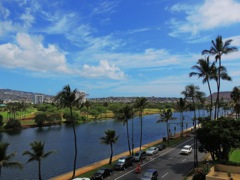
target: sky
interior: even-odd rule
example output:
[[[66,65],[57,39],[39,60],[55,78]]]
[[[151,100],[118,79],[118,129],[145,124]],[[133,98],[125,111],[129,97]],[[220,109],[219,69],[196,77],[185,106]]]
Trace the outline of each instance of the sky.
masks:
[[[209,95],[207,84],[202,84],[202,80],[195,77],[189,77],[189,73],[194,71],[191,67],[197,64],[198,60],[207,56],[201,54],[202,50],[210,49],[212,40],[221,35],[224,41],[232,39],[231,46],[237,47],[239,51],[222,56],[222,65],[226,67],[228,73],[232,78],[231,82],[221,81],[221,91],[231,91],[236,85],[240,87],[240,0],[141,0],[27,0],[0,0],[0,89],[8,89],[55,95],[62,90],[64,86],[69,85],[72,90],[77,89],[86,93],[89,98],[104,97],[127,97],[131,96],[138,97],[182,97],[181,93],[187,85],[192,84],[199,86],[201,91]],[[213,91],[216,92],[215,82],[211,82]],[[210,55],[210,60],[214,62],[214,57]]]

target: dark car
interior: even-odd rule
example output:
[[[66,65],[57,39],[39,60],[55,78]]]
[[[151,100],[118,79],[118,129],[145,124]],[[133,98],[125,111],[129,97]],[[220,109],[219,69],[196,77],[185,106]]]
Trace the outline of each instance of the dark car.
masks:
[[[134,159],[134,161],[141,161],[147,157],[145,156],[147,156],[145,151],[139,151],[135,153],[133,157]]]
[[[158,173],[156,169],[148,169],[143,173],[143,177],[142,175],[141,180],[157,180],[158,178]]]
[[[120,158],[119,158],[115,164],[114,165],[114,170],[123,170],[130,166],[134,166],[133,165],[134,158],[131,156],[125,156]]]
[[[157,147],[159,150],[160,151],[165,149],[166,147],[166,145],[164,144],[159,144]]]
[[[95,172],[91,178],[91,180],[101,180],[106,177],[111,175],[113,171],[111,170],[113,169],[106,168],[103,168],[99,169],[96,173]]]

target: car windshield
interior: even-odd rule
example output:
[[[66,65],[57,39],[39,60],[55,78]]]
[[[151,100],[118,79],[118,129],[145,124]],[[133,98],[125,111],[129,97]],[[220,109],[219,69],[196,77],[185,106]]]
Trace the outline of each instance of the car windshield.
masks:
[[[119,159],[118,162],[123,163],[125,162],[125,159]]]
[[[189,147],[183,147],[183,150],[189,150]]]
[[[144,177],[152,177],[152,173],[150,172],[145,172],[144,175]]]
[[[97,173],[101,173],[101,174],[105,172],[103,171],[105,170],[101,169],[97,171]]]
[[[154,149],[154,147],[151,147],[147,150],[153,151]]]

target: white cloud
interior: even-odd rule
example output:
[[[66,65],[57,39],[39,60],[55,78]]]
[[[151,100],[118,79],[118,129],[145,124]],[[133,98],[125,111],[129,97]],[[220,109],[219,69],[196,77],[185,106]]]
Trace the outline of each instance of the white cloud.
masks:
[[[17,43],[13,44],[9,43],[0,45],[0,54],[1,58],[0,60],[1,66],[9,68],[21,68],[39,72],[47,72],[49,71],[61,73],[70,73],[71,71],[66,64],[66,60],[63,54],[59,51],[55,45],[49,45],[45,48],[42,43],[42,36],[31,36],[27,34],[22,33],[18,33],[16,39]]]
[[[200,6],[198,5],[194,7],[190,8],[186,5],[184,4],[180,4],[174,5],[171,9],[171,10],[176,12],[183,11],[186,13],[185,21],[180,21],[177,19],[171,19],[170,23],[172,26],[173,32],[170,33],[171,36],[177,36],[182,33],[192,33],[192,35],[197,35],[200,31],[204,31],[220,27],[228,26],[236,23],[240,23],[240,15],[239,11],[240,7],[240,3],[238,1],[234,0],[205,0],[204,4]]]
[[[124,79],[124,74],[119,68],[114,65],[110,65],[108,61],[104,60],[102,60],[99,62],[99,66],[90,66],[85,64],[83,67],[81,74],[81,76],[83,76],[91,78],[98,78],[107,77],[112,79],[121,80],[119,79]]]

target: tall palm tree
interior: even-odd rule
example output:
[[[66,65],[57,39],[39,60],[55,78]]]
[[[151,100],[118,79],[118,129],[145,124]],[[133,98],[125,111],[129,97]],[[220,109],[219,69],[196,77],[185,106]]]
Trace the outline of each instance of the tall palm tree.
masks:
[[[56,95],[55,100],[59,106],[64,107],[65,107],[69,108],[70,112],[70,122],[71,120],[74,136],[74,158],[73,171],[72,180],[75,176],[76,165],[77,159],[77,151],[78,153],[77,146],[77,138],[75,126],[75,121],[77,121],[73,118],[73,114],[72,110],[74,106],[78,106],[82,104],[83,96],[84,95],[77,95],[79,90],[75,89],[72,91],[69,85],[65,85],[67,86],[63,87],[62,91],[61,91]]]
[[[142,131],[143,126],[142,123],[143,125],[142,121],[143,117],[143,112],[147,104],[147,98],[143,97],[139,98],[141,97],[138,97],[135,102],[135,108],[138,110],[140,119],[140,128],[141,126],[140,135],[140,149],[141,151],[142,143],[142,135],[143,129]]]
[[[209,57],[206,58],[208,59],[199,59],[197,63],[198,65],[191,66],[193,67],[191,68],[195,70],[198,72],[193,72],[189,73],[190,78],[191,77],[194,76],[198,76],[198,78],[203,78],[202,83],[205,84],[207,82],[208,87],[210,95],[210,118],[212,118],[212,114],[213,102],[212,93],[210,84],[210,80],[213,79],[214,79],[215,75],[214,73],[216,68],[215,63],[210,64],[209,59]]]
[[[181,136],[183,136],[183,125],[184,127],[183,123],[184,119],[184,115],[183,112],[186,111],[187,107],[188,107],[187,104],[186,100],[182,98],[179,98],[179,100],[177,100],[177,102],[175,106],[176,110],[178,110],[180,112],[181,126]]]
[[[209,50],[204,50],[203,49],[202,54],[206,54],[215,55],[215,60],[219,62],[218,71],[218,77],[220,77],[221,71],[220,67],[223,65],[221,65],[222,55],[226,55],[230,53],[234,52],[238,50],[237,47],[231,47],[230,45],[233,40],[231,39],[227,40],[224,42],[223,43],[222,36],[217,36],[217,37],[214,42],[214,40],[212,40],[212,45]],[[220,78],[218,78],[217,83],[217,97],[216,101],[217,108],[218,110],[219,102],[220,84]],[[218,116],[218,111],[217,113],[217,118]]]
[[[116,116],[118,120],[121,120],[122,121],[125,126],[126,124],[127,140],[129,152],[129,154],[131,154],[130,139],[129,132],[129,128],[128,123],[129,119],[133,118],[134,116],[134,112],[132,106],[128,105],[126,105],[122,107],[118,112],[117,116]]]
[[[237,110],[239,105],[240,99],[240,87],[239,86],[235,86],[232,91],[230,95],[230,96],[234,103],[234,110]],[[238,114],[236,111],[236,120],[238,118]]]
[[[116,136],[116,134],[115,130],[111,130],[109,129],[105,131],[105,136],[101,137],[100,139],[101,143],[108,145],[110,145],[111,151],[109,162],[110,165],[112,163],[113,149],[113,144],[115,144],[118,140],[119,136]]]
[[[7,155],[6,152],[9,145],[9,144],[4,142],[0,142],[0,175],[1,177],[2,168],[18,168],[22,169],[23,167],[23,165],[19,162],[15,161],[11,161],[12,159],[15,155],[15,153],[12,153]]]
[[[200,93],[201,93],[200,89],[199,87],[194,85],[195,84],[191,84],[186,86],[184,91],[182,91],[182,93],[185,97],[186,98],[191,98],[193,107],[194,107],[194,120],[193,118],[194,122],[194,167],[198,167],[198,158],[197,145],[196,128],[196,110],[195,105],[196,99],[199,94]]]
[[[46,153],[44,151],[44,143],[43,143],[40,141],[34,141],[30,143],[31,151],[27,151],[29,150],[23,152],[23,155],[28,155],[29,157],[28,161],[27,160],[27,164],[29,162],[36,161],[38,162],[38,174],[39,180],[43,179],[42,178],[41,173],[41,163],[42,159],[46,158],[47,157],[51,154],[55,152],[56,151],[50,151]]]
[[[168,147],[169,145],[169,141],[170,137],[169,132],[170,128],[169,130],[169,120],[173,119],[172,118],[172,110],[170,109],[165,110],[165,109],[162,111],[160,111],[160,119],[156,121],[158,122],[156,123],[162,122],[166,122],[167,135]]]

